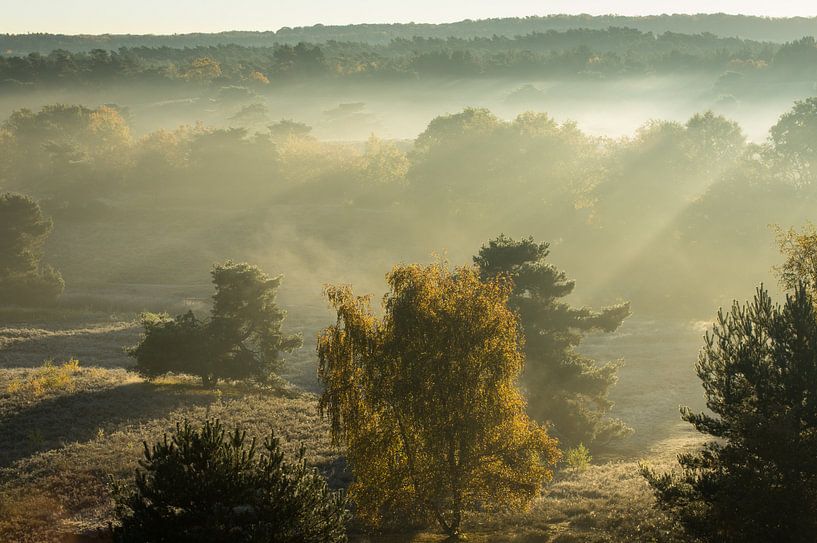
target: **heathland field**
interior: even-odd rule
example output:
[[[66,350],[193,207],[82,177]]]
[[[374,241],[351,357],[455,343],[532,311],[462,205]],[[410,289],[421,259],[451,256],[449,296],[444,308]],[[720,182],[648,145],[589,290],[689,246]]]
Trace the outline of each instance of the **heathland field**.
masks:
[[[287,451],[293,456],[302,443],[307,447],[308,461],[326,474],[332,486],[341,487],[350,482],[341,451],[331,445],[327,422],[318,414],[314,338],[320,327],[332,322],[318,302],[304,309],[290,303],[289,328],[303,332],[306,346],[291,355],[281,383],[269,388],[226,382],[213,389],[202,387],[196,378],[169,377],[149,382],[128,370],[132,362],[122,348],[137,342],[140,332],[133,313],[108,314],[76,309],[47,314],[7,312],[0,327],[0,474],[0,538],[4,541],[82,541],[98,537],[112,518],[113,505],[108,486],[112,479],[127,479],[139,461],[143,441],[153,442],[183,419],[199,421],[216,416],[229,425],[239,424],[257,437],[273,431],[282,438]],[[637,431],[629,438],[597,454],[587,471],[560,470],[530,511],[490,517],[474,513],[468,519],[468,530],[474,541],[670,541],[670,521],[650,506],[653,498],[638,471],[640,461],[670,467],[676,453],[699,442],[699,438],[678,417],[679,404],[700,406],[702,394],[692,370],[703,329],[701,323],[631,320],[613,335],[590,336],[583,345],[584,352],[601,360],[622,357],[625,361],[618,385],[613,389],[614,413]],[[357,536],[360,541],[437,541],[433,532],[412,535]],[[184,287],[154,288],[154,296],[180,295]],[[144,294],[150,287],[129,286],[132,291]]]

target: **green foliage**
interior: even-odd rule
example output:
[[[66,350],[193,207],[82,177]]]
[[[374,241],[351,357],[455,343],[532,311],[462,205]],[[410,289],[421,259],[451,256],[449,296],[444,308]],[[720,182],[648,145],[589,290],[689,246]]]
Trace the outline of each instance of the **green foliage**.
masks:
[[[277,306],[275,298],[283,276],[270,277],[257,267],[244,263],[227,262],[215,267],[212,274],[215,291],[209,327],[214,341],[214,350],[225,365],[231,367],[230,374],[234,376],[244,376],[264,380],[279,370],[283,362],[280,353],[289,353],[303,344],[300,335],[287,335],[281,329],[286,313]]]
[[[271,139],[279,141],[292,137],[297,138],[301,138],[308,137],[313,128],[303,123],[297,122],[290,119],[283,119],[269,126],[269,132]]]
[[[338,231],[353,230],[361,235],[358,246],[366,258],[400,248],[415,256],[459,240],[472,245],[499,231],[519,231],[561,240],[563,261],[584,284],[599,286],[591,295],[601,304],[615,303],[620,297],[631,301],[643,314],[698,317],[753,285],[752,277],[766,272],[773,254],[770,245],[756,243],[768,234],[767,223],[795,224],[814,219],[809,214],[817,203],[817,183],[796,180],[790,165],[808,160],[808,147],[789,147],[790,161],[771,139],[764,145],[749,144],[735,122],[707,111],[682,122],[650,122],[629,139],[593,138],[569,122],[559,123],[545,113],[524,113],[507,122],[486,110],[471,109],[434,119],[413,144],[372,139],[364,146],[310,137],[306,126],[293,122],[272,123],[265,132],[253,133],[268,121],[246,128],[215,129],[197,125],[153,132],[137,140],[129,137],[125,109],[50,106],[38,111],[16,111],[0,130],[0,184],[36,195],[66,229],[63,239],[105,261],[115,261],[117,279],[138,282],[166,277],[160,265],[141,262],[136,253],[169,250],[150,235],[128,240],[128,233],[155,222],[154,228],[177,228],[175,220],[197,225],[190,234],[203,236],[207,225],[198,212],[216,215],[231,209],[243,209],[240,219],[196,244],[200,266],[228,246],[243,252],[254,239],[245,232],[288,225],[320,244],[335,246]],[[58,247],[64,273],[87,274],[88,256]],[[290,251],[299,251],[300,238],[284,239]],[[101,280],[111,280],[103,266],[92,266]],[[95,236],[73,234],[96,223]],[[114,247],[134,243],[123,259]],[[267,213],[272,201],[288,216]]]
[[[613,333],[630,313],[628,303],[608,307],[598,312],[585,308],[574,308],[560,300],[573,291],[575,285],[564,273],[545,261],[549,253],[548,243],[536,243],[531,237],[517,241],[503,235],[483,246],[474,260],[484,281],[505,275],[513,281],[514,288],[508,302],[512,310],[518,312],[525,337],[526,366],[522,380],[528,399],[528,410],[535,418],[550,423],[556,436],[569,446],[583,442],[596,446],[624,436],[632,432],[623,422],[606,416],[612,406],[606,395],[616,381],[619,364],[613,362],[600,365],[575,351],[585,333],[595,330]]]
[[[152,52],[166,48],[188,49],[205,48],[212,50],[226,49],[227,44],[261,49],[274,43],[294,45],[301,42],[323,43],[342,42],[358,44],[387,45],[395,41],[409,46],[414,38],[436,42],[472,40],[477,37],[501,42],[516,36],[565,34],[574,40],[584,34],[610,30],[623,34],[655,34],[650,38],[664,37],[678,41],[676,49],[680,52],[696,37],[703,43],[718,40],[718,36],[744,36],[750,39],[781,43],[817,34],[817,20],[812,17],[775,18],[735,14],[699,14],[677,14],[643,16],[568,14],[466,20],[444,24],[422,23],[397,23],[330,25],[317,24],[312,26],[284,27],[276,31],[240,31],[162,35],[70,35],[39,33],[21,34],[5,34],[0,37],[0,49],[14,52],[46,54],[57,49],[64,55],[65,51],[88,51],[87,55],[97,61],[97,71],[106,71],[120,63],[132,62],[132,55],[116,53],[121,48],[143,48]],[[743,40],[721,39],[730,45],[741,44]]]
[[[575,473],[580,473],[586,471],[592,461],[592,456],[588,448],[583,443],[579,443],[577,446],[569,449],[564,453],[564,463],[568,469]]]
[[[275,299],[282,277],[271,278],[255,266],[228,261],[213,268],[212,275],[215,291],[210,319],[206,321],[200,320],[191,312],[172,318],[166,315],[145,314],[142,319],[144,335],[140,343],[128,351],[137,361],[137,371],[146,376],[153,377],[169,372],[188,373],[200,376],[205,384],[211,384],[221,379],[253,379],[263,382],[269,381],[280,369],[283,362],[281,354],[291,352],[302,345],[301,336],[285,334],[281,329],[286,313],[277,306]]]
[[[793,290],[802,282],[814,297],[817,292],[817,228],[810,222],[804,225],[801,231],[791,228],[784,230],[778,226],[774,226],[777,241],[780,251],[784,257],[783,265],[774,268],[780,279],[780,284],[784,289]]]
[[[29,197],[11,193],[0,194],[0,304],[29,305],[41,305],[53,303],[63,291],[64,283],[60,274],[53,267],[41,265],[44,244],[52,229],[52,221],[44,217],[38,204]]]
[[[817,402],[814,392],[817,381],[817,316],[813,299],[801,283],[782,306],[774,304],[761,286],[752,302],[741,307],[736,301],[729,312],[719,312],[717,322],[706,336],[696,369],[704,387],[708,411],[700,414],[683,407],[681,416],[700,432],[714,438],[701,451],[679,455],[680,473],[657,473],[645,467],[642,471],[653,489],[660,505],[675,515],[692,535],[711,542],[812,542],[817,531],[817,462],[814,452],[817,447]]]
[[[528,112],[519,115],[511,122],[504,121],[485,108],[466,108],[463,112],[434,118],[415,141],[408,178],[412,194],[425,206],[433,206],[450,215],[474,215],[492,219],[502,207],[515,209],[532,201],[539,202],[551,222],[555,224],[564,219],[594,180],[594,169],[600,156],[598,142],[585,135],[571,123],[558,124],[545,113]]]
[[[175,433],[150,447],[144,442],[144,456],[137,471],[134,489],[117,488],[117,516],[119,523],[114,529],[114,540],[121,543],[167,542],[192,543],[224,542],[341,543],[346,541],[345,527],[347,512],[342,494],[330,491],[323,477],[304,463],[303,455],[293,464],[286,462],[277,437],[270,433],[259,452],[254,439],[248,443],[246,433],[237,428],[228,434],[217,419],[205,422],[201,428],[193,428],[187,421],[177,425]]]
[[[770,129],[770,139],[774,146],[774,152],[785,166],[789,178],[799,184],[806,184],[812,182],[817,174],[817,97],[812,97],[795,103],[792,109],[780,117],[777,123]],[[812,42],[812,49],[817,49]]]
[[[542,483],[552,476],[551,466],[559,457],[556,441],[524,413],[524,399],[514,384],[525,362],[520,350],[517,320],[505,303],[510,290],[504,279],[482,282],[473,268],[460,268],[452,272],[441,264],[396,266],[388,276],[391,291],[384,299],[384,317],[373,316],[366,298],[355,297],[349,287],[329,287],[326,294],[339,315],[336,324],[324,330],[318,342],[319,375],[325,386],[320,405],[331,419],[333,439],[346,445],[355,480],[349,491],[361,519],[372,525],[413,521],[435,521],[451,538],[459,538],[463,516],[471,509],[525,508],[538,493]]]
[[[319,78],[436,78],[492,76],[526,78],[547,76],[618,77],[675,71],[716,73],[739,70],[749,75],[771,66],[778,78],[796,79],[814,75],[813,21],[753,21],[757,26],[801,25],[801,32],[776,32],[775,43],[721,36],[747,35],[744,29],[722,34],[724,26],[743,27],[747,21],[712,16],[660,21],[653,18],[533,18],[462,22],[455,25],[378,25],[282,29],[277,33],[234,33],[163,36],[106,36],[103,42],[98,36],[0,35],[0,49],[10,52],[0,57],[0,81],[13,90],[33,81],[42,86],[74,82],[107,83],[120,81],[159,80],[181,84],[237,84],[255,80],[281,82]],[[706,22],[712,30],[708,33],[701,29]],[[761,28],[756,35],[769,35]],[[688,35],[678,32],[679,25]],[[587,28],[594,21],[597,28]]]
[[[207,326],[190,311],[174,318],[164,314],[145,313],[141,317],[141,324],[144,330],[144,336],[140,343],[127,352],[136,359],[136,369],[142,376],[155,377],[169,372],[180,373],[188,373],[201,376],[204,381],[212,380],[216,372],[218,362],[212,351]]]

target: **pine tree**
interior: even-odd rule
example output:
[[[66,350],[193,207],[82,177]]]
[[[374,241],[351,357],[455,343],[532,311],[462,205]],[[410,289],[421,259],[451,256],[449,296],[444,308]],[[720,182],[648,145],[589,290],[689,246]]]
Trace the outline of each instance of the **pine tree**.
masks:
[[[347,518],[345,501],[340,493],[330,491],[323,477],[305,464],[302,451],[297,463],[286,462],[278,440],[272,433],[264,442],[261,451],[237,428],[228,434],[218,420],[205,422],[200,429],[194,428],[186,421],[178,425],[175,433],[150,447],[144,443],[144,454],[132,488],[116,487],[118,525],[114,530],[114,540],[120,543],[219,543],[223,542],[250,543],[342,543],[346,541],[345,525]]]
[[[212,274],[215,290],[210,320],[199,319],[191,312],[173,318],[167,315],[146,313],[142,317],[144,335],[139,344],[127,351],[137,360],[136,368],[142,375],[153,377],[169,372],[186,373],[200,376],[205,384],[212,385],[220,379],[253,379],[264,382],[273,378],[283,363],[282,353],[288,353],[302,345],[301,336],[285,334],[281,328],[287,313],[276,305],[276,296],[282,277],[270,277],[256,266],[228,261],[214,267]]]
[[[43,266],[41,262],[43,247],[53,227],[51,220],[43,216],[40,206],[32,199],[23,195],[11,193],[0,194],[0,304],[32,305],[53,303],[63,291],[64,283],[60,273],[49,266]]]
[[[613,333],[630,313],[628,303],[605,308],[598,312],[585,308],[574,308],[560,300],[574,291],[575,283],[554,266],[545,261],[550,252],[548,243],[537,243],[531,238],[516,241],[503,235],[483,246],[474,260],[484,281],[503,274],[513,280],[514,288],[509,300],[510,307],[519,313],[525,336],[526,368],[521,380],[526,390],[531,415],[552,425],[554,434],[567,446],[603,444],[632,432],[622,421],[606,416],[613,404],[608,400],[608,392],[617,380],[618,362],[599,364],[575,351],[586,332],[597,330]]]
[[[705,541],[730,543],[741,542],[812,543],[817,535],[817,348],[817,317],[813,298],[801,283],[781,306],[774,304],[765,289],[759,288],[753,302],[742,306],[735,303],[729,312],[720,311],[714,328],[707,335],[697,366],[697,373],[703,384],[708,412],[695,414],[687,408],[682,409],[682,417],[700,432],[714,438],[701,451],[679,455],[680,473],[656,473],[645,466],[643,473],[652,487],[660,505],[678,518],[690,534]]]

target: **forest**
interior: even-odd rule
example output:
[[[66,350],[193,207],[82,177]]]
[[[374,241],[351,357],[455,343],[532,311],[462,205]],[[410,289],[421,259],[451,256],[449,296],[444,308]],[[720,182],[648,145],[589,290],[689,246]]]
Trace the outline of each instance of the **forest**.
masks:
[[[632,29],[647,33],[710,34],[727,37],[737,37],[757,41],[782,43],[813,35],[817,29],[817,17],[775,18],[735,14],[715,13],[688,15],[674,14],[633,16],[613,15],[579,15],[557,14],[537,16],[478,19],[465,19],[452,23],[369,23],[345,25],[330,25],[320,24],[298,27],[283,27],[275,31],[231,31],[215,33],[197,33],[166,35],[111,34],[93,35],[75,35],[36,33],[18,34],[0,34],[0,48],[13,54],[46,53],[60,49],[75,52],[97,49],[116,50],[122,47],[151,47],[194,48],[200,46],[236,45],[250,47],[268,47],[275,43],[294,45],[300,42],[349,42],[386,45],[393,40],[418,38],[463,39],[520,36],[534,33],[561,32],[578,29],[605,30],[611,27]]]
[[[325,26],[175,36],[0,34],[0,348],[0,541],[21,542],[489,542],[812,542],[817,536],[817,55],[815,18],[677,16],[555,16],[423,24]]]
[[[611,27],[604,29],[579,28],[560,31],[535,32],[523,35],[462,38],[439,38],[429,37],[395,38],[386,44],[345,41],[282,43],[273,42],[265,46],[243,46],[230,43],[177,48],[162,46],[137,45],[110,50],[98,48],[73,52],[58,48],[44,55],[36,51],[24,55],[6,54],[0,57],[0,81],[8,89],[28,85],[94,85],[122,81],[148,81],[155,84],[166,83],[278,84],[294,80],[334,79],[399,80],[435,77],[548,77],[613,78],[652,73],[729,71],[757,78],[759,72],[789,79],[814,79],[815,43],[812,36],[779,43],[720,37],[710,33],[692,35],[667,32],[656,34],[628,28]]]

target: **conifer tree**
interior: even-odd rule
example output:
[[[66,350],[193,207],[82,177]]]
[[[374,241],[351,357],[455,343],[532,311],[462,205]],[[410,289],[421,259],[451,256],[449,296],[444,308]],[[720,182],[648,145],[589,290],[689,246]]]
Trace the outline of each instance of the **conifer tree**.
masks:
[[[43,216],[40,206],[30,197],[12,193],[0,194],[0,304],[32,305],[53,303],[63,291],[64,282],[58,271],[51,267],[42,265],[41,261],[44,245],[53,227],[52,221]]]
[[[144,335],[139,344],[127,351],[137,360],[136,369],[144,376],[153,377],[169,372],[186,373],[200,376],[205,384],[212,385],[220,379],[253,379],[264,382],[272,379],[283,363],[282,354],[290,352],[302,345],[301,336],[285,334],[281,327],[287,313],[276,305],[276,296],[282,277],[270,277],[257,267],[249,264],[228,261],[213,268],[212,274],[215,291],[210,320],[200,319],[190,311],[177,317],[147,313],[142,316]]]
[[[152,445],[144,444],[144,454],[132,488],[116,487],[118,526],[113,530],[116,543],[226,543],[342,543],[347,540],[345,529],[347,514],[344,496],[329,489],[324,478],[304,463],[303,450],[297,462],[290,463],[285,460],[278,438],[271,433],[260,448],[238,428],[228,433],[216,419],[196,429],[186,421],[178,425],[174,434]]]
[[[622,421],[606,416],[613,404],[607,398],[609,390],[616,382],[619,362],[599,364],[575,350],[587,332],[596,330],[614,332],[629,314],[629,304],[625,303],[595,311],[585,308],[574,308],[561,300],[573,291],[575,283],[554,266],[545,261],[550,252],[548,243],[536,243],[531,237],[517,241],[503,235],[483,246],[474,260],[484,281],[503,275],[508,276],[515,284],[509,300],[510,308],[518,313],[525,336],[526,369],[521,379],[527,394],[529,413],[535,418],[552,424],[554,433],[564,445],[575,446],[580,443],[599,445],[632,432]]]
[[[800,283],[781,306],[773,303],[765,289],[759,288],[753,302],[741,306],[736,302],[728,312],[721,311],[711,332],[707,334],[696,369],[705,391],[707,412],[694,413],[687,408],[682,409],[682,417],[700,432],[713,438],[701,451],[679,455],[680,473],[657,473],[646,466],[642,470],[662,507],[675,515],[691,535],[708,542],[751,542],[812,543],[817,535],[817,372],[817,316],[813,299],[804,285]]]

